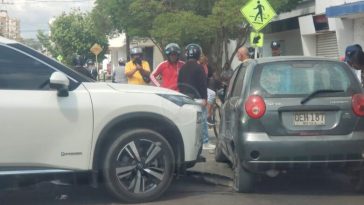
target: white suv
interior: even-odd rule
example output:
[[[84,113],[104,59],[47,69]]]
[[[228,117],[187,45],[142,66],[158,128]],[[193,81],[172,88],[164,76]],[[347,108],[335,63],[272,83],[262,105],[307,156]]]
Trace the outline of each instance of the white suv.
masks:
[[[0,141],[0,175],[61,173],[70,172],[80,172],[89,171],[96,180],[100,174],[106,186],[112,194],[123,201],[134,202],[149,201],[157,198],[163,194],[172,181],[174,174],[194,165],[201,150],[201,109],[190,98],[173,91],[147,86],[137,86],[103,83],[96,83],[59,63],[19,43],[0,37]]]

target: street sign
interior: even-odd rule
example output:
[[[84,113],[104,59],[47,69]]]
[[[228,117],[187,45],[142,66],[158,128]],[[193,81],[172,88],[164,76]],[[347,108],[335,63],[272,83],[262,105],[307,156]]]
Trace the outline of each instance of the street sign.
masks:
[[[259,31],[263,29],[276,15],[276,13],[267,0],[250,0],[246,5],[241,8],[241,12],[246,19],[249,23],[254,29],[255,31]]]
[[[250,37],[250,45],[253,47],[263,47],[264,41],[264,35],[263,33],[255,32],[251,32]]]
[[[61,62],[63,61],[63,56],[62,55],[58,55],[57,58],[58,61]]]
[[[103,51],[102,47],[98,44],[96,42],[91,48],[90,50],[93,54],[97,56],[98,55]]]

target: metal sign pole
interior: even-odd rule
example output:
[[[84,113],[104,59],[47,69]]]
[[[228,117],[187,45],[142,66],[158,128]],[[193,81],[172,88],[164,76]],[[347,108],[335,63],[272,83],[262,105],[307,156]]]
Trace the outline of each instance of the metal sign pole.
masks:
[[[97,79],[95,80],[99,80],[99,68],[98,59],[98,55],[94,55],[96,56],[96,65],[97,75]]]
[[[258,57],[258,47],[256,47],[255,50],[254,59],[257,59]]]

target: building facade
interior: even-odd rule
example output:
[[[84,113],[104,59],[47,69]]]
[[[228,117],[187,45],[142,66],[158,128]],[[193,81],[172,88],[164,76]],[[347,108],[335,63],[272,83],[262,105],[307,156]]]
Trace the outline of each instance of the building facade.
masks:
[[[339,56],[344,56],[345,49],[348,45],[357,44],[364,46],[364,1],[356,0],[315,0],[315,14],[305,16],[300,18],[301,37],[302,41],[304,55],[311,56],[321,56],[339,59]]]
[[[10,18],[6,10],[0,10],[0,35],[6,38],[15,40],[19,41],[21,39],[20,32],[20,22],[18,19],[14,18]]]

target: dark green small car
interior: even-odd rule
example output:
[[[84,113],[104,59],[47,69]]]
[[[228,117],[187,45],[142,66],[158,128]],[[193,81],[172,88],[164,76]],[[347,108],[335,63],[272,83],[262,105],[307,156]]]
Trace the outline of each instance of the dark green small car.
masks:
[[[249,192],[253,191],[255,179],[260,175],[276,176],[281,172],[296,170],[304,171],[310,169],[328,169],[351,172],[358,177],[355,181],[357,190],[364,190],[364,118],[364,96],[362,88],[358,79],[351,68],[344,63],[323,58],[301,57],[274,57],[247,61],[236,69],[224,96],[221,95],[223,103],[221,113],[222,117],[216,152],[216,160],[220,162],[230,161],[234,169],[234,189],[239,192]]]

